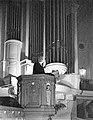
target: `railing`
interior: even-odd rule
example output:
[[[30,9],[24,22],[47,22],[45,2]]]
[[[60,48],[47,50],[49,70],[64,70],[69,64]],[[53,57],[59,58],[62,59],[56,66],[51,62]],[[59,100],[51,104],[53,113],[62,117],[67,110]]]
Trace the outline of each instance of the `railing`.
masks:
[[[0,120],[24,120],[24,112],[22,108],[10,107],[4,106],[0,106]]]
[[[51,119],[55,117],[56,119],[61,117],[62,118],[71,120],[71,116],[73,118],[77,117],[78,118],[80,116],[77,116],[77,108],[76,108],[79,103],[77,101],[78,99],[82,101],[83,98],[86,102],[86,100],[90,102],[93,100],[93,92],[92,94],[93,88],[93,81],[89,79],[85,79],[81,78],[80,79],[78,75],[71,74],[73,75],[66,75],[64,79],[61,79],[61,77],[60,77],[60,81],[58,85],[55,81],[55,77],[47,74],[41,74],[43,75],[37,74],[39,75],[23,75],[19,77],[18,78],[18,100],[20,104],[21,104],[23,108],[19,107],[16,107],[0,106],[0,120],[28,120],[32,119],[39,120],[51,118]],[[67,84],[68,80],[71,84],[72,86],[71,88],[70,84]],[[79,87],[79,82],[80,84],[80,90]],[[76,86],[75,84],[76,81]],[[51,98],[50,96],[51,94]],[[65,113],[65,117],[64,115]]]

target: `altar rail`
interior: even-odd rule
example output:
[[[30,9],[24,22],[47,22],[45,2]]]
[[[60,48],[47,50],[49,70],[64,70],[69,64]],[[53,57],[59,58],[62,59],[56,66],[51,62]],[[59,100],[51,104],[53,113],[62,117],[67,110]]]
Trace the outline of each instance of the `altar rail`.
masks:
[[[0,106],[0,120],[24,120],[24,112],[22,108],[10,107],[4,106]]]

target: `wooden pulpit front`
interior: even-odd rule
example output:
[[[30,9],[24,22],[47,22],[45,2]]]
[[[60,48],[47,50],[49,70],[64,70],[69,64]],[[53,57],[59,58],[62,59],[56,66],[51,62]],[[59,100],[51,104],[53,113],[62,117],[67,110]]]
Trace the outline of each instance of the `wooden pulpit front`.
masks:
[[[23,107],[33,107],[48,106],[46,105],[50,106],[54,106],[55,104],[55,77],[50,75],[42,74],[37,74],[33,75],[22,75],[18,77],[18,94],[19,92],[18,97],[19,95],[18,99],[20,103],[22,106]]]
[[[26,116],[28,116],[28,114],[34,117],[36,117],[37,115],[37,120],[39,115],[40,117],[40,113],[41,115],[41,116],[55,114],[55,108],[54,110],[55,102],[55,77],[51,75],[43,74],[35,74],[33,75],[22,75],[18,77],[18,100],[21,105],[24,109]],[[36,115],[33,115],[33,113],[36,114]],[[42,117],[38,118],[40,119]],[[29,119],[28,117],[27,119]]]

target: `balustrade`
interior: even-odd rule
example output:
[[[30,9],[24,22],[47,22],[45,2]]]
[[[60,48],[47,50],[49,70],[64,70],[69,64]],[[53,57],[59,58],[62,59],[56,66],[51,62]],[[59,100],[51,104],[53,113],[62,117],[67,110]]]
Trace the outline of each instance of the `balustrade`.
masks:
[[[0,106],[0,120],[24,120],[24,112],[22,108],[9,107],[5,106]]]

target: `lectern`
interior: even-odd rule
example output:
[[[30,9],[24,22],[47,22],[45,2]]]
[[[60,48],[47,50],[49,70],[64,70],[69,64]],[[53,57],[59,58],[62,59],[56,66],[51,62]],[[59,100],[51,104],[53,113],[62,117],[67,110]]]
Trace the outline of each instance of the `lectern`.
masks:
[[[55,77],[51,75],[45,74],[36,74],[32,75],[22,75],[18,77],[18,100],[22,107],[24,108],[25,114],[28,120],[29,120],[30,116],[31,117],[36,120],[39,119],[40,119],[46,115],[47,116],[49,116],[55,114],[55,108],[54,110],[55,102]]]

